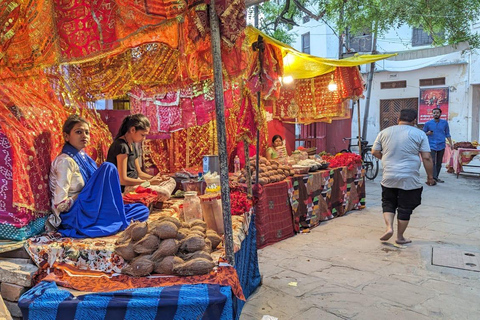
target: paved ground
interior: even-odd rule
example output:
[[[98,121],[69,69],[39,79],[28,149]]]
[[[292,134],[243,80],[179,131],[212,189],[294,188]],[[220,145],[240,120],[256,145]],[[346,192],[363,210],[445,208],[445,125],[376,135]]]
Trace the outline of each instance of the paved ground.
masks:
[[[414,242],[402,247],[393,246],[393,238],[386,244],[378,240],[384,231],[384,223],[381,215],[380,188],[379,178],[373,182],[367,182],[367,208],[321,224],[309,234],[300,234],[259,251],[260,272],[263,276],[263,285],[249,299],[242,312],[241,320],[261,319],[265,314],[282,319],[396,319],[480,319],[480,273],[431,265],[432,247],[464,248],[480,256],[480,178],[463,176],[458,179],[453,175],[442,172],[441,177],[447,182],[433,187],[424,186],[423,204],[415,211],[405,236]]]

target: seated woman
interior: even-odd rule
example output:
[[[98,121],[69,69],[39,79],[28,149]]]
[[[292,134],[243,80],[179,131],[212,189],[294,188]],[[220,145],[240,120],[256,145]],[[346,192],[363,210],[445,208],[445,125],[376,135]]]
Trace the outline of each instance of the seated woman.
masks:
[[[130,204],[124,205],[121,192],[120,184],[116,167],[110,163],[104,163],[97,169],[96,163],[83,150],[90,141],[90,127],[88,122],[77,115],[69,116],[63,126],[63,132],[65,143],[61,153],[52,163],[49,181],[50,189],[53,195],[52,207],[53,213],[49,218],[47,224],[47,230],[57,229],[63,236],[79,238],[88,237],[99,237],[111,235],[123,230],[134,220],[144,221],[148,218],[149,212],[148,208],[141,204]]]
[[[283,142],[283,138],[279,135],[274,135],[272,139],[272,146],[268,147],[266,151],[266,158],[269,160],[274,160],[278,161],[283,162],[285,161],[288,155],[286,149],[286,148]]]
[[[140,166],[139,157],[139,153],[135,144],[143,141],[148,134],[150,129],[150,121],[142,114],[134,114],[126,117],[123,121],[116,137],[109,149],[107,157],[107,161],[112,163],[117,167],[123,192],[129,192],[134,191],[136,187],[140,185],[150,188],[158,193],[157,201],[161,202],[170,198],[171,194],[175,188],[176,184],[175,180],[171,177],[162,175],[152,176],[142,171]]]

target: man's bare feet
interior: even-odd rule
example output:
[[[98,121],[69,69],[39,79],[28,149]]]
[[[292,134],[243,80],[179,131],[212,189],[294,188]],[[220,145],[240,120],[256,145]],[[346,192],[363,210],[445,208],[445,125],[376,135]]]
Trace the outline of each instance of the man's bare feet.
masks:
[[[397,239],[395,242],[398,244],[405,244],[413,242],[409,239],[405,238],[401,239]]]
[[[382,241],[386,241],[390,239],[393,235],[393,230],[387,230],[387,232],[379,239]]]

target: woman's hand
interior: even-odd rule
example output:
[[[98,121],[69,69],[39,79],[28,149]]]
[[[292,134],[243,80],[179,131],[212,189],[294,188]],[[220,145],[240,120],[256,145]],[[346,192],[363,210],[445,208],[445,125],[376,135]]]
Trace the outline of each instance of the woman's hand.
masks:
[[[153,178],[149,180],[152,185],[158,185],[170,179],[171,178],[167,175],[163,175],[159,174],[153,177]]]

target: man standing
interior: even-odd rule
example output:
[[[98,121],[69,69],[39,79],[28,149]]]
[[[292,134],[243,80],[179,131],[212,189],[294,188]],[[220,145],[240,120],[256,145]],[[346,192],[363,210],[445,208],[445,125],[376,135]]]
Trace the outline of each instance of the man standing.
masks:
[[[405,238],[404,234],[414,209],[421,203],[422,185],[420,181],[420,153],[427,175],[427,185],[435,185],[433,178],[433,165],[427,137],[424,132],[414,126],[417,116],[417,111],[412,109],[403,109],[400,113],[398,125],[383,129],[378,135],[374,143],[372,153],[377,158],[382,160],[383,169],[382,186],[382,204],[383,214],[386,226],[386,232],[379,240],[386,241],[394,235],[393,227],[395,212],[398,211],[397,222],[397,244],[404,244],[412,242]]]
[[[427,134],[432,156],[433,164],[433,176],[435,181],[441,183],[445,182],[439,178],[439,174],[442,166],[442,161],[446,146],[445,141],[446,137],[447,138],[451,147],[453,148],[453,146],[450,134],[448,122],[446,120],[440,119],[442,112],[440,108],[434,108],[432,111],[433,119],[425,123],[423,130]]]

